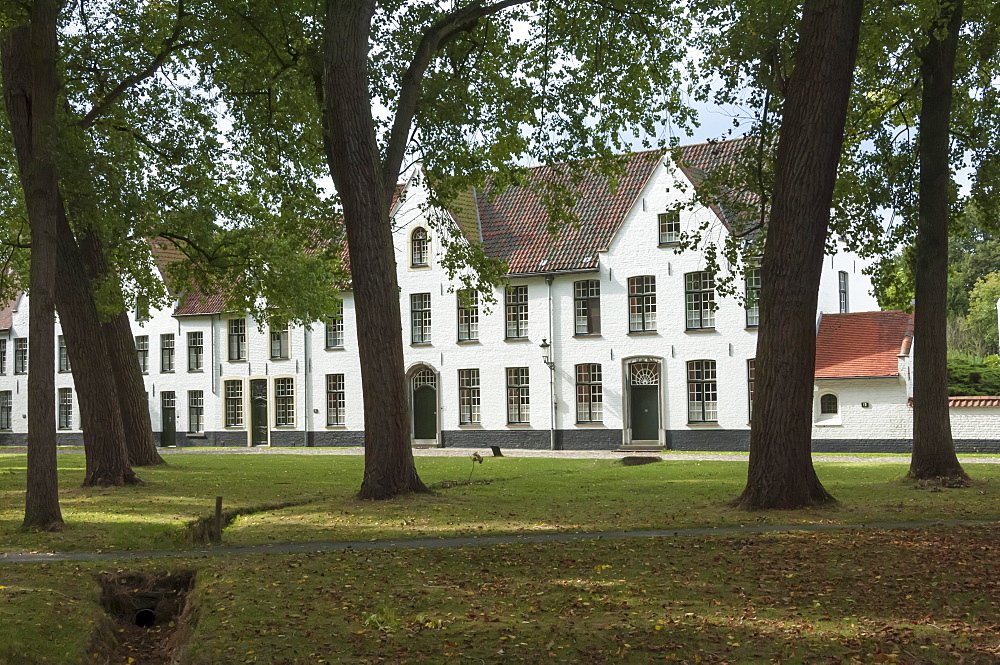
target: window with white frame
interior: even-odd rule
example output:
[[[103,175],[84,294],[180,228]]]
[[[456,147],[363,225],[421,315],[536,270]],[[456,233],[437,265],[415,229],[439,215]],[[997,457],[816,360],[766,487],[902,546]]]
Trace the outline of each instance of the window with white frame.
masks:
[[[576,408],[576,418],[578,423],[598,423],[603,421],[602,369],[601,364],[592,363],[576,365],[576,389],[577,393]]]
[[[247,358],[246,351],[246,320],[242,318],[228,320],[228,359],[231,361],[244,360]]]
[[[676,210],[658,214],[659,238],[659,244],[673,244],[679,242],[680,238],[680,212]]]
[[[416,344],[431,343],[431,299],[429,293],[421,293],[419,294],[411,294],[411,343]]]
[[[716,364],[715,360],[695,360],[687,363],[688,375],[688,387],[689,397],[688,401],[689,417],[689,422],[718,422],[718,402]]]
[[[755,359],[747,359],[748,403],[748,412],[751,421],[752,419],[755,382]]]
[[[188,371],[199,371],[203,370],[204,347],[203,344],[203,332],[199,331],[187,332],[188,358]]]
[[[526,285],[508,287],[505,292],[506,330],[506,339],[513,339],[526,338],[528,334],[528,287]]]
[[[507,386],[507,407],[508,423],[528,423],[530,419],[529,370],[525,367],[506,368]]]
[[[0,430],[12,430],[12,391],[0,391]]]
[[[7,358],[7,345],[6,340],[0,340],[0,374],[6,374]]]
[[[278,378],[274,380],[275,425],[280,427],[283,426],[289,427],[295,425],[294,386],[294,379],[290,378]]]
[[[839,309],[839,313],[849,313],[848,281],[848,273],[844,271],[840,271],[838,274]]]
[[[58,411],[57,424],[59,429],[72,429],[73,425],[73,413],[72,388],[60,388],[58,391]]]
[[[144,374],[148,372],[149,356],[149,340],[148,336],[135,336],[135,344],[138,362],[140,370]]]
[[[65,339],[63,335],[58,335],[58,372],[71,372],[71,366],[67,347]]]
[[[635,332],[656,331],[656,307],[655,276],[637,276],[628,279],[629,314],[629,332]]]
[[[16,338],[14,341],[14,374],[23,374],[27,373],[28,365],[28,338]]]
[[[685,275],[686,313],[686,326],[688,330],[697,329],[710,329],[715,327],[715,303],[714,276],[711,272],[701,272],[689,273]]]
[[[758,267],[754,268],[748,268],[745,275],[745,290],[746,324],[747,328],[759,326],[759,303],[761,284],[761,269]]]
[[[161,334],[161,373],[170,373],[174,372],[175,362],[175,338],[174,334]]]
[[[428,265],[429,242],[427,230],[422,227],[418,227],[411,233],[411,267],[424,267]]]
[[[341,301],[336,304],[336,310],[333,316],[329,317],[326,322],[325,333],[325,348],[329,349],[334,348],[343,348],[344,344],[343,302]]]
[[[464,369],[458,371],[459,375],[459,418],[460,424],[476,424],[481,422],[480,403],[480,380],[479,369]]]
[[[224,385],[225,393],[225,427],[243,427],[244,423],[243,390],[243,380],[227,380]]]
[[[456,295],[457,301],[458,323],[458,341],[474,341],[479,339],[479,299],[477,291],[470,289],[458,290]]]
[[[204,433],[204,393],[200,390],[195,391],[188,391],[188,404],[189,424],[188,431],[191,433]]]
[[[346,421],[345,398],[345,382],[343,374],[331,374],[326,376],[327,400],[327,426],[344,426]]]
[[[275,326],[270,329],[270,359],[289,359],[289,333],[287,324],[279,326]]]
[[[600,303],[600,282],[596,280],[582,280],[574,283],[574,298],[575,334],[596,334],[601,332]]]

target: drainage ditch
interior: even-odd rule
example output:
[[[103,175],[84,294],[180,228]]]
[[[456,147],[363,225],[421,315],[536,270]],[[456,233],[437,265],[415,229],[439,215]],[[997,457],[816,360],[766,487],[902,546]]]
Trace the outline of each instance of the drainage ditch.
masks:
[[[222,511],[221,518],[221,529],[228,528],[238,517],[280,510],[288,508],[308,505],[323,500],[324,496],[318,496],[284,502],[236,508]],[[194,544],[206,544],[212,542],[212,536],[215,525],[215,516],[206,516],[189,523],[186,528],[188,539]]]
[[[195,572],[190,570],[155,573],[121,570],[111,573],[103,573],[97,578],[102,589],[101,603],[107,614],[106,620],[99,625],[94,635],[92,649],[96,662],[113,665],[129,663],[148,665],[174,665],[178,660],[189,638],[194,618],[194,608],[189,596],[195,582]]]

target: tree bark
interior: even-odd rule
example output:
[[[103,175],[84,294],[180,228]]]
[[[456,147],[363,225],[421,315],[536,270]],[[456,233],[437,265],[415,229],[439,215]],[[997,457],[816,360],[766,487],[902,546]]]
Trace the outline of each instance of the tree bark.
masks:
[[[403,493],[428,491],[416,472],[410,441],[408,409],[405,387],[399,296],[389,214],[389,197],[383,182],[371,108],[368,66],[370,24],[375,4],[372,0],[329,0],[327,5],[324,80],[325,114],[330,138],[328,158],[332,176],[344,208],[356,310],[365,418],[365,473],[358,497],[365,499],[386,499]]]
[[[824,250],[860,28],[863,0],[807,0],[804,6],[795,68],[789,81],[777,155],[774,199],[762,263],[761,314],[757,350],[757,366],[747,486],[733,504],[744,509],[788,509],[834,502],[817,477],[811,461],[812,402],[815,370],[816,314]]]
[[[951,195],[949,136],[953,85],[958,36],[962,24],[963,0],[940,0],[941,23],[931,27],[928,43],[921,53],[922,100],[919,121],[919,162],[918,225],[916,243],[915,315],[914,319],[913,446],[909,476],[915,479],[943,478],[968,478],[957,458],[952,436],[948,403],[947,334],[948,233]],[[948,32],[941,37],[938,32],[943,22]]]
[[[59,202],[53,145],[56,138],[55,111],[57,89],[56,54],[56,19],[58,8],[55,0],[37,0],[30,6],[28,24],[11,28],[3,33],[0,48],[5,105],[9,116],[30,225],[31,243],[29,334],[27,472],[25,516],[22,529],[58,530],[64,525],[58,499],[55,420],[55,388],[54,291],[56,283],[56,219]]]

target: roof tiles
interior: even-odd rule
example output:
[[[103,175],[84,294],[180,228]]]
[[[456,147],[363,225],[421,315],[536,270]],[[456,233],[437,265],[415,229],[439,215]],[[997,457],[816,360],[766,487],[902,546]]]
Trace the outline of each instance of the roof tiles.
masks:
[[[838,314],[823,314],[817,338],[815,378],[878,377],[898,376],[898,356],[906,338],[912,336],[912,315],[901,311],[878,311]]]

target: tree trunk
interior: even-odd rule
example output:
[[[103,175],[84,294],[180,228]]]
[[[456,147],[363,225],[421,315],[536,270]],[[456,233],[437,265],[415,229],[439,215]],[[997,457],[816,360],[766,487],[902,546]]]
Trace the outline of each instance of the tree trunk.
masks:
[[[56,137],[55,110],[57,87],[56,58],[56,18],[58,10],[56,0],[36,0],[29,9],[29,24],[5,30],[0,48],[5,104],[10,120],[29,220],[31,241],[29,334],[27,476],[24,529],[57,530],[64,526],[58,499],[55,420],[55,388],[54,291],[56,283],[56,219],[59,202],[55,161],[52,149]]]
[[[835,501],[816,477],[811,458],[812,403],[815,368],[816,313],[825,242],[857,48],[863,0],[807,0],[804,6],[795,66],[788,88],[778,148],[774,197],[762,263],[761,316],[757,348],[757,366],[747,486],[733,504],[746,509],[789,509]]]
[[[909,476],[916,479],[949,477],[968,478],[957,458],[952,437],[948,404],[947,347],[946,327],[947,321],[948,234],[951,193],[949,136],[952,94],[958,36],[962,24],[963,0],[941,0],[941,23],[931,27],[930,39],[921,54],[922,103],[919,121],[919,158],[920,168],[916,248],[915,313],[914,321],[913,446]],[[938,31],[944,23],[948,33],[941,37]]]
[[[148,403],[141,371],[137,363],[134,339],[127,314],[121,312],[101,324],[104,335],[104,340],[116,386],[118,402],[128,456],[129,463],[136,466],[158,465],[166,463],[158,452],[154,441]],[[93,234],[89,233],[82,238],[80,245],[84,261],[91,279],[108,278],[110,271],[102,244]]]
[[[355,300],[365,416],[365,472],[358,498],[383,499],[405,493],[428,491],[416,472],[410,441],[408,410],[405,387],[399,295],[387,197],[381,174],[379,154],[372,117],[368,71],[369,30],[375,3],[370,0],[328,1],[324,62],[325,116],[329,133],[329,159],[332,177],[343,203]]]

